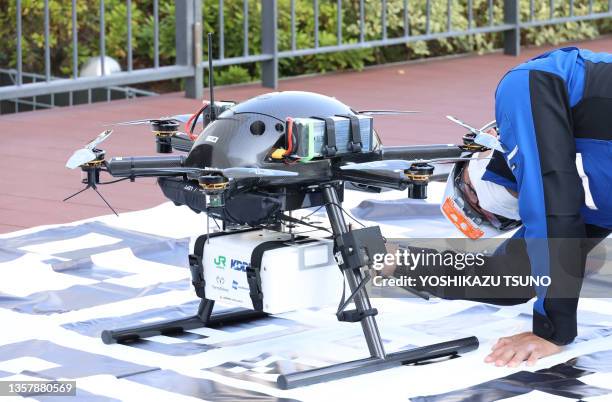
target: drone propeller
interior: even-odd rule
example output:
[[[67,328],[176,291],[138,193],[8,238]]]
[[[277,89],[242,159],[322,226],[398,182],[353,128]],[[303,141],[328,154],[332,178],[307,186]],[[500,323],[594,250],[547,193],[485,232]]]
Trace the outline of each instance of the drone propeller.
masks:
[[[102,195],[98,190],[97,185],[100,179],[100,167],[97,163],[95,166],[83,166],[89,163],[98,160],[101,164],[104,160],[104,151],[101,151],[95,148],[110,136],[114,131],[109,129],[102,132],[95,138],[82,148],[75,151],[65,164],[68,169],[76,169],[80,165],[87,174],[87,179],[83,181],[87,186],[66,198],[62,201],[67,201],[73,197],[80,194],[89,188],[94,190],[115,215],[119,216],[115,210]]]
[[[492,128],[496,128],[497,127],[497,123],[496,120],[493,120],[483,126],[478,130],[485,132],[490,129]]]
[[[178,168],[151,168],[133,169],[133,173],[161,173],[159,174],[168,173],[187,174],[192,173],[197,174],[220,173],[228,178],[235,179],[260,178],[265,177],[290,177],[297,176],[299,173],[287,171],[271,169],[259,168],[237,167],[224,169],[189,167],[182,167]]]
[[[165,116],[156,118],[142,119],[137,120],[127,121],[105,124],[105,126],[116,126],[137,125],[150,124],[157,121],[175,121],[181,123],[187,123],[194,114],[178,114],[171,116]],[[201,123],[203,120],[203,116],[201,115],[197,117],[196,123]]]
[[[455,123],[465,128],[475,135],[473,140],[476,144],[484,146],[484,147],[502,152],[505,152],[504,148],[496,137],[484,131],[485,130],[493,127],[492,122],[486,125],[481,129],[477,129],[471,126],[452,116],[448,115],[447,114],[446,118]]]
[[[181,123],[186,122],[189,118],[187,116],[187,120],[183,120],[185,116],[189,115],[176,115],[174,116],[168,116],[156,118],[135,120],[127,121],[105,124],[105,126],[122,126],[139,125],[152,124],[156,122],[163,121],[175,121]]]
[[[374,116],[377,115],[396,115],[415,114],[422,113],[419,111],[415,111],[393,110],[363,110],[356,113],[361,114]]]
[[[67,160],[66,167],[70,169],[74,169],[86,163],[94,161],[98,157],[94,151],[95,147],[105,140],[112,134],[113,130],[109,129],[101,133],[94,139],[82,148],[74,152],[72,156]]]
[[[457,158],[445,158],[427,159],[405,160],[387,160],[350,164],[339,167],[342,170],[372,171],[395,172],[402,172],[410,169],[413,165],[418,164],[441,163],[452,163],[462,161],[468,161],[472,158],[464,157]]]
[[[193,115],[194,114],[178,114],[180,115],[175,115],[170,118],[177,121],[178,121],[182,123],[187,123]],[[201,123],[204,117],[201,113],[196,119],[196,123]]]
[[[92,150],[99,144],[104,141],[112,134],[113,130],[109,129],[101,133],[84,147],[91,150]]]

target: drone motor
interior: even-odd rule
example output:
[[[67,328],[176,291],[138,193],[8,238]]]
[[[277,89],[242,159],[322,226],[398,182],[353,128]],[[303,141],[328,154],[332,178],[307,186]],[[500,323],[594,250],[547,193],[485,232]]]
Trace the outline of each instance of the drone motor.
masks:
[[[178,131],[180,123],[173,119],[162,119],[158,120],[150,120],[152,131],[156,138],[156,149],[158,153],[172,153],[172,149],[173,151],[171,140],[172,136],[176,135]]]
[[[410,184],[408,187],[408,197],[414,199],[427,199],[427,187],[430,178],[433,174],[435,168],[431,164],[425,163],[414,163],[409,169],[405,171],[405,175],[408,180],[410,180]]]
[[[95,159],[82,165],[81,167],[82,171],[82,178],[81,183],[88,185],[97,185],[100,181],[100,169],[104,163],[106,151],[93,148],[93,152],[95,155]]]
[[[462,137],[463,145],[460,147],[464,150],[470,152],[482,152],[487,150],[490,149],[486,147],[475,142],[476,134],[469,132]]]
[[[225,205],[224,198],[224,193],[228,186],[229,180],[225,176],[217,175],[203,175],[198,178],[198,182],[201,188],[208,197],[209,198],[208,203],[208,207],[222,207]]]

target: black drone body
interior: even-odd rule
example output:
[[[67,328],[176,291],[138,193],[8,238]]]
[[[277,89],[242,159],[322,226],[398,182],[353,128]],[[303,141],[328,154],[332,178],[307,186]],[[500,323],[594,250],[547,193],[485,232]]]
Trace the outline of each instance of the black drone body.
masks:
[[[228,224],[254,226],[279,222],[284,212],[322,205],[320,185],[329,182],[335,187],[342,202],[345,181],[367,190],[378,191],[384,188],[408,190],[411,198],[426,198],[426,185],[435,171],[430,163],[456,161],[466,150],[473,151],[483,148],[474,143],[475,133],[462,145],[439,145],[383,147],[375,129],[373,116],[384,114],[413,113],[398,111],[380,111],[358,112],[334,98],[310,92],[289,91],[264,94],[241,103],[221,102],[206,105],[190,121],[192,130],[197,132],[197,122],[202,121],[204,126],[199,135],[181,133],[178,128],[189,115],[132,121],[118,124],[149,124],[155,137],[158,156],[113,158],[107,161],[100,159],[98,145],[110,135],[109,129],[72,157],[66,166],[95,172],[85,184],[94,189],[101,170],[119,178],[156,177],[164,195],[178,205],[186,205],[196,212],[206,211]],[[210,205],[210,195],[214,195],[214,205]],[[179,155],[166,155],[178,150]]]
[[[383,110],[356,111],[334,98],[310,92],[290,91],[264,94],[237,104],[233,102],[214,102],[213,33],[208,33],[208,81],[211,99],[196,114],[129,121],[115,125],[149,124],[155,137],[156,149],[159,154],[171,154],[173,150],[188,152],[187,156],[121,157],[105,161],[105,152],[97,147],[113,133],[108,129],[72,155],[65,166],[72,169],[79,167],[86,173],[86,188],[68,197],[65,201],[91,187],[108,204],[96,188],[100,180],[100,172],[106,172],[112,176],[133,181],[139,177],[156,177],[164,195],[178,205],[186,205],[197,212],[206,211],[229,223],[255,225],[277,221],[282,212],[323,205],[322,188],[332,186],[341,203],[345,181],[369,191],[379,191],[383,188],[408,189],[408,197],[427,198],[426,187],[435,170],[431,164],[457,161],[467,154],[481,150],[501,147],[496,139],[484,132],[486,126],[478,130],[451,116],[446,117],[470,131],[463,139],[463,145],[442,145],[383,147],[375,130],[372,116],[416,113],[411,111]],[[179,132],[180,124],[187,122],[187,134]],[[197,122],[202,122],[203,131],[195,136]]]
[[[221,325],[260,318],[266,315],[262,307],[261,279],[253,265],[246,269],[253,309],[213,314],[214,298],[205,292],[205,265],[202,258],[205,245],[212,237],[233,235],[264,228],[281,231],[296,224],[310,226],[331,232],[336,260],[350,291],[348,298],[342,300],[336,314],[339,321],[360,322],[370,354],[367,358],[337,365],[278,376],[277,383],[282,390],[426,360],[466,353],[478,347],[478,341],[474,336],[386,355],[375,317],[378,312],[371,306],[365,285],[371,277],[363,267],[370,266],[375,255],[386,252],[383,236],[377,226],[355,229],[346,224],[342,205],[345,183],[351,183],[366,191],[379,191],[384,188],[407,190],[410,198],[427,198],[426,189],[436,164],[466,160],[466,155],[486,149],[481,142],[492,140],[483,131],[471,128],[462,145],[438,145],[383,147],[373,125],[373,115],[405,113],[397,111],[357,112],[336,99],[314,93],[293,91],[265,94],[238,104],[223,102],[207,104],[196,114],[134,121],[120,124],[149,124],[154,135],[158,156],[105,158],[105,152],[98,147],[113,131],[108,129],[72,156],[66,165],[69,169],[79,167],[87,173],[83,183],[100,194],[96,188],[102,172],[123,180],[155,176],[164,195],[177,205],[183,205],[222,222],[222,229],[214,234],[207,231],[195,243],[194,253],[188,256],[195,294],[201,299],[196,316],[104,332],[101,336],[105,343],[127,342],[140,338],[211,325]],[[286,212],[318,206],[326,208],[330,228],[323,228],[293,217]],[[296,239],[292,234],[291,240],[283,242],[283,247],[299,247],[299,242],[309,238]],[[180,126],[188,117],[188,133],[179,132]],[[193,135],[199,121],[203,127],[199,135]],[[354,303],[355,309],[348,310],[349,303]]]
[[[105,161],[105,152],[98,147],[112,132],[108,129],[72,156],[66,166],[73,169],[79,167],[87,174],[82,183],[96,191],[102,171],[121,180],[135,180],[141,177],[156,177],[163,194],[177,205],[185,205],[197,212],[203,212],[223,224],[220,231],[204,234],[198,238],[189,260],[193,287],[201,300],[196,316],[102,332],[104,343],[127,342],[135,339],[205,326],[222,325],[263,317],[261,279],[254,256],[271,245],[262,243],[253,250],[251,262],[246,272],[253,309],[213,314],[214,296],[206,295],[205,266],[203,259],[204,248],[211,238],[267,229],[282,231],[289,227],[291,240],[267,242],[274,246],[299,247],[308,237],[294,236],[290,228],[296,224],[310,226],[332,233],[334,267],[337,262],[350,291],[348,298],[343,297],[336,315],[339,321],[361,323],[370,357],[336,365],[278,376],[279,388],[286,389],[468,352],[478,347],[478,340],[473,337],[387,354],[375,320],[378,311],[371,306],[366,286],[370,277],[365,267],[371,266],[374,256],[386,252],[383,235],[377,226],[354,229],[345,223],[342,205],[345,183],[351,183],[365,191],[380,191],[385,188],[407,190],[408,198],[427,198],[427,184],[434,174],[435,164],[467,160],[471,153],[496,145],[484,131],[459,123],[470,130],[462,145],[383,146],[374,128],[373,115],[412,113],[399,111],[356,111],[336,99],[315,93],[290,91],[265,94],[240,103],[210,101],[195,114],[127,122],[120,124],[150,124],[159,155],[142,157],[116,157]],[[310,207],[325,207],[330,227],[320,227],[291,216],[288,212]],[[186,134],[179,131],[185,121],[188,127]],[[198,136],[194,134],[199,123],[203,127]],[[356,308],[347,309],[352,302]]]
[[[293,119],[334,116],[358,116],[351,108],[336,99],[315,93],[291,91],[261,95],[226,109],[204,128],[193,144],[184,163],[184,167],[204,169],[211,167],[219,169],[249,168],[287,172],[275,175],[235,179],[226,187],[222,208],[218,207],[209,212],[229,223],[254,225],[265,222],[272,223],[285,211],[322,205],[320,194],[313,185],[339,178],[340,172],[336,167],[349,161],[367,161],[378,160],[382,157],[378,149],[334,156],[316,158],[306,161],[282,157],[274,157],[273,152],[287,148],[289,126]],[[197,211],[206,207],[205,200],[195,192],[192,180],[200,175],[197,171],[180,178],[160,178],[159,183],[165,195],[177,204],[185,204]],[[336,185],[342,199],[342,186]],[[374,132],[376,144],[380,142]]]
[[[286,133],[287,118],[306,118],[314,116],[330,116],[354,113],[350,108],[334,98],[310,92],[289,91],[264,94],[248,100],[235,106],[219,115],[216,120],[209,124],[199,136],[189,153],[186,165],[199,167],[212,166],[220,168],[267,166],[269,162],[269,156],[273,147],[283,140]]]

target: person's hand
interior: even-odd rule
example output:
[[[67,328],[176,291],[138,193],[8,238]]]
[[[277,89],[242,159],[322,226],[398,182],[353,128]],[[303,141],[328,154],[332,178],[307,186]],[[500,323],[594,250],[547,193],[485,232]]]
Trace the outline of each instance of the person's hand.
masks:
[[[397,267],[396,267],[395,263],[391,263],[393,264],[385,264],[385,265],[381,271],[378,272],[381,274],[385,277],[392,277]],[[388,243],[386,244],[387,254],[390,254],[395,255],[396,253],[399,249],[399,245],[392,243]]]
[[[493,363],[497,366],[518,367],[524,360],[528,366],[532,366],[536,363],[538,359],[558,353],[562,350],[562,347],[535,335],[531,332],[525,332],[513,336],[500,338],[497,343],[493,345],[491,353],[485,359],[485,363]]]

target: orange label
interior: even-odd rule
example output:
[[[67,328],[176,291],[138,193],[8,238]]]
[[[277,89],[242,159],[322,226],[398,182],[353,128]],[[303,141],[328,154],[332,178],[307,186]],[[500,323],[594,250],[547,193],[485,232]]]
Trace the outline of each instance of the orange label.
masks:
[[[469,238],[475,240],[483,236],[484,232],[475,225],[471,219],[466,216],[451,197],[447,197],[442,205],[442,212],[461,232]]]

